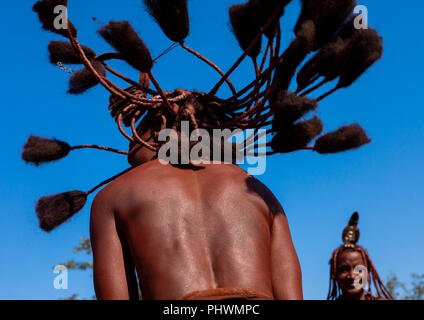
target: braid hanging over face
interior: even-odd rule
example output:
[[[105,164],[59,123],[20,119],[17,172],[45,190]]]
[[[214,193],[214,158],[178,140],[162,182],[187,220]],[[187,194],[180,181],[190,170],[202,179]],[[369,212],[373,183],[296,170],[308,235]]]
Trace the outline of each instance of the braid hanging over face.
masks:
[[[146,141],[138,134],[138,130],[145,131],[142,125],[156,123],[151,136],[156,137],[160,131],[167,128],[179,130],[182,121],[187,120],[192,130],[205,129],[209,131],[216,129],[265,129],[266,144],[257,144],[258,139],[264,134],[258,132],[241,143],[243,156],[257,156],[260,148],[266,148],[260,155],[270,155],[305,150],[311,150],[321,154],[341,152],[357,148],[370,142],[364,130],[357,123],[332,132],[324,132],[322,120],[315,116],[309,117],[311,113],[316,113],[320,101],[341,88],[346,88],[382,56],[382,39],[374,29],[357,30],[352,27],[353,21],[350,17],[357,0],[302,0],[302,10],[294,30],[294,37],[288,47],[281,53],[282,31],[279,23],[290,0],[278,1],[249,0],[244,4],[229,7],[229,18],[232,29],[243,52],[230,69],[224,73],[218,66],[198,52],[188,47],[184,42],[190,31],[188,0],[143,0],[145,6],[168,38],[174,42],[167,52],[178,45],[189,53],[206,63],[220,75],[220,81],[207,93],[181,89],[163,91],[152,71],[154,64],[148,48],[129,21],[111,21],[97,32],[115,51],[98,54],[90,48],[79,43],[77,29],[66,16],[69,28],[58,31],[53,27],[56,16],[52,13],[57,5],[67,5],[67,0],[39,0],[33,7],[45,29],[64,36],[67,41],[52,41],[49,46],[51,63],[78,64],[84,66],[70,78],[70,94],[81,94],[100,83],[111,95],[109,109],[121,134],[132,143],[139,144],[157,154],[163,143],[155,139]],[[55,140],[51,143],[39,140],[41,149],[26,148],[24,159],[38,164],[59,159],[67,155],[68,150],[89,147],[121,153],[126,152],[94,145],[85,145],[71,149]],[[253,81],[239,91],[230,80],[230,76],[248,56],[253,62]],[[134,81],[109,66],[115,60],[122,60],[141,73],[141,81]],[[317,51],[300,78],[297,92],[289,92],[289,86],[303,60],[313,51]],[[315,98],[305,97],[324,83],[339,78],[339,83],[327,93]],[[225,82],[231,92],[231,97],[218,97],[218,91]],[[112,81],[111,76],[129,83],[130,87],[122,89]],[[267,40],[266,49],[261,51],[263,38]],[[321,77],[325,79],[319,84],[315,84]]]

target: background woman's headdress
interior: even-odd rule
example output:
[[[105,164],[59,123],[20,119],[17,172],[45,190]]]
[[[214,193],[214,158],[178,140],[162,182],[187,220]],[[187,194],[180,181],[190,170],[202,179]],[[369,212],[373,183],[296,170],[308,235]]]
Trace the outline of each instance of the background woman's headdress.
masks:
[[[358,212],[354,212],[351,217],[349,221],[347,226],[344,229],[342,233],[342,240],[344,244],[344,247],[349,247],[354,248],[359,239],[360,233],[360,231],[358,227],[357,227],[359,219],[359,215]]]
[[[349,86],[380,58],[383,50],[382,39],[374,29],[355,29],[353,23],[356,0],[301,0],[302,9],[294,30],[294,37],[287,49],[281,50],[282,31],[280,27],[280,20],[290,0],[252,0],[229,7],[229,13],[232,30],[243,52],[231,68],[225,73],[214,63],[184,43],[190,29],[187,0],[143,0],[147,9],[173,44],[168,51],[177,45],[204,62],[221,75],[221,80],[207,93],[178,89],[171,91],[163,91],[152,72],[154,64],[148,48],[128,21],[111,21],[97,32],[116,51],[99,54],[92,49],[79,43],[77,28],[68,20],[68,28],[59,30],[54,27],[54,8],[59,5],[66,6],[68,0],[40,0],[33,7],[45,29],[65,37],[67,41],[51,41],[48,47],[51,63],[58,63],[83,65],[83,68],[73,74],[69,82],[69,94],[80,94],[100,83],[111,95],[109,109],[121,133],[130,141],[157,152],[163,143],[156,140],[148,142],[138,135],[137,128],[144,119],[155,119],[158,130],[167,128],[178,129],[182,120],[188,120],[192,129],[266,129],[267,144],[256,143],[264,134],[257,131],[243,142],[241,150],[245,156],[271,155],[302,150],[311,150],[321,154],[341,152],[357,148],[371,141],[360,125],[355,123],[324,134],[324,124],[316,114],[319,102],[338,90]],[[87,195],[95,189],[88,192],[73,192],[40,199],[37,210],[41,228],[48,231],[56,227],[82,208]],[[31,136],[24,148],[23,159],[37,165],[62,158],[72,150],[88,147],[126,154],[126,152],[93,145],[74,147],[60,141]],[[253,61],[253,81],[238,91],[230,80],[230,76],[247,56]],[[141,73],[140,81],[135,81],[118,72],[109,65],[114,60],[123,60]],[[313,98],[307,96],[331,80],[336,80],[335,87],[321,96]],[[233,94],[229,97],[218,97],[217,93],[225,82]],[[131,86],[122,90],[110,78],[117,77]],[[295,77],[298,90],[290,91],[288,87]],[[55,208],[60,208],[63,214],[51,220]],[[301,68],[302,63],[309,54],[315,53]],[[46,216],[53,222],[46,226]],[[131,134],[127,133],[124,127],[130,127]],[[262,51],[262,40],[266,41]]]

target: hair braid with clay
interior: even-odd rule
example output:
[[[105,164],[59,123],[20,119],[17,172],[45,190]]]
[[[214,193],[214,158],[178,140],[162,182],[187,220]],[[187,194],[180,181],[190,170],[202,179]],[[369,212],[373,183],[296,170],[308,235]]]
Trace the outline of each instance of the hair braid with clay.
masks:
[[[166,51],[167,53],[178,45],[190,54],[207,64],[220,75],[220,79],[209,92],[200,92],[183,89],[164,91],[154,76],[152,70],[157,59],[152,59],[148,48],[128,21],[111,21],[97,32],[115,51],[96,54],[94,50],[79,43],[77,29],[68,18],[69,29],[57,31],[54,27],[54,8],[58,5],[67,5],[68,0],[39,0],[33,7],[45,29],[65,37],[67,41],[54,41],[49,46],[51,63],[60,61],[82,65],[82,69],[74,73],[70,80],[70,94],[80,94],[100,83],[111,95],[109,108],[120,133],[131,142],[141,145],[157,153],[163,144],[155,139],[149,143],[138,134],[138,130],[145,131],[143,127],[158,123],[151,135],[156,138],[160,130],[167,128],[178,129],[182,120],[188,120],[193,130],[234,129],[265,129],[267,144],[256,144],[261,135],[258,131],[242,143],[241,147],[244,156],[270,155],[303,150],[311,150],[321,154],[341,152],[357,148],[370,142],[364,130],[356,123],[322,135],[323,123],[318,117],[304,118],[318,109],[318,103],[331,94],[351,84],[383,55],[382,39],[374,29],[354,30],[351,17],[357,0],[301,0],[302,9],[294,30],[294,36],[287,49],[281,50],[282,31],[279,23],[285,8],[291,1],[250,0],[245,3],[231,6],[229,10],[232,29],[242,49],[242,54],[227,72],[223,72],[216,64],[188,46],[184,42],[189,33],[188,0],[163,1],[159,0],[143,0],[146,8],[173,43]],[[37,152],[33,147],[26,154],[30,159],[32,151],[45,162],[59,159],[66,155],[62,146],[43,139]],[[247,57],[252,60],[252,82],[239,90],[230,80],[230,76]],[[140,80],[132,80],[111,67],[114,60],[122,60],[141,73]],[[288,89],[304,59],[312,52],[316,52],[312,62],[297,80],[298,88],[294,93]],[[338,83],[326,93],[313,98],[305,97],[327,82],[327,79],[339,79]],[[232,94],[228,97],[218,97],[219,89],[225,82]],[[131,87],[123,89],[113,82],[113,77],[127,82]],[[57,198],[52,198],[51,207],[44,205],[43,210],[47,212],[59,203]],[[261,44],[264,34],[268,40],[266,49],[261,53]],[[314,84],[322,77],[326,78],[318,85]],[[130,127],[131,133],[127,132],[124,127]],[[44,213],[38,212],[41,221]],[[266,150],[258,154],[260,147]],[[69,203],[63,209],[68,211]],[[81,208],[72,204],[71,208]],[[57,225],[62,223],[58,218]]]

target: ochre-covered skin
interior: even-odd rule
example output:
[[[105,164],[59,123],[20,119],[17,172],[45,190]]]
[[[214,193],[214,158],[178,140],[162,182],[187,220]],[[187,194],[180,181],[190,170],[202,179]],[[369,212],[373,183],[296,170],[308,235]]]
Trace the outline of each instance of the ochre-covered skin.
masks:
[[[142,164],[112,182],[96,196],[92,206],[90,229],[94,260],[94,280],[97,299],[128,299],[137,298],[137,288],[134,266],[139,276],[143,299],[177,299],[198,291],[230,287],[251,289],[277,299],[302,299],[301,272],[297,255],[292,242],[287,220],[281,205],[269,190],[260,182],[235,165],[229,164],[204,165],[202,169],[197,170],[177,168],[171,165],[163,165],[157,160],[146,161],[142,160]]]
[[[362,265],[366,267],[366,263],[367,262],[363,261],[361,253],[356,251],[350,250],[345,250],[337,257],[337,261],[336,280],[342,292],[340,299],[343,300],[366,300],[364,289],[360,288],[356,289],[354,284],[355,278],[359,277],[359,273],[355,272],[355,267]]]

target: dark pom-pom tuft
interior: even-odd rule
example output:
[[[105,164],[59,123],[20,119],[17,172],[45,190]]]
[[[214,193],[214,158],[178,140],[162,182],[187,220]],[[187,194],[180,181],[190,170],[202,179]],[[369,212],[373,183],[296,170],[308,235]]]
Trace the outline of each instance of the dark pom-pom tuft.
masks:
[[[58,160],[68,155],[71,149],[70,145],[65,142],[54,139],[49,139],[41,137],[31,135],[24,146],[22,154],[22,158],[25,162],[34,164],[37,166],[43,163]]]
[[[86,203],[87,197],[87,193],[79,191],[71,191],[50,196],[46,196],[39,199],[36,206],[36,211],[40,228],[48,232],[54,229],[66,221],[83,208]]]
[[[382,44],[383,40],[376,30],[371,28],[367,29],[356,30],[349,39],[345,49],[346,59],[346,63],[344,64],[344,68],[339,81],[338,87],[345,88],[351,85],[355,81],[371,66],[382,57],[383,50],[383,46]]]
[[[275,135],[271,142],[271,148],[276,152],[283,153],[287,153],[302,149],[308,145],[316,136],[320,135],[323,129],[323,124],[321,120],[317,117],[313,117],[313,118],[305,121],[299,122],[286,128]]]
[[[282,131],[286,127],[292,124],[304,116],[309,112],[314,110],[318,108],[318,103],[314,100],[304,97],[298,96],[294,93],[290,92],[279,99],[271,106],[271,108],[274,114],[273,124],[272,127],[273,131],[278,132]]]
[[[256,18],[259,23],[261,27],[264,27],[267,22],[276,10],[279,5],[281,5],[281,9],[278,17],[274,23],[265,31],[265,35],[270,39],[275,36],[276,28],[279,22],[279,18],[284,14],[284,7],[292,0],[250,0],[249,2],[253,8]]]
[[[319,138],[315,143],[314,150],[321,154],[335,153],[355,149],[360,147],[371,142],[363,128],[359,124],[355,123],[355,124],[344,126],[335,131],[329,133]]]
[[[229,9],[230,20],[233,32],[235,35],[243,51],[247,49],[255,38],[261,31],[259,24],[257,24],[250,3],[243,4],[232,5]],[[261,40],[259,40],[254,47],[248,54],[251,58],[255,58],[259,55],[261,48]]]
[[[73,94],[80,94],[91,88],[95,86],[99,83],[98,79],[95,76],[89,69],[83,68],[73,74],[69,81],[69,88],[68,93]],[[102,63],[97,61],[93,61],[93,66],[96,70],[101,76],[105,76],[106,72],[104,67]]]
[[[345,46],[346,42],[340,38],[337,38],[337,41],[331,42],[327,44],[305,64],[297,74],[297,79],[298,89],[302,90],[311,84],[317,77],[324,76],[326,77],[326,80],[330,81],[339,75],[336,71],[336,69],[341,69],[336,67],[335,61],[338,56],[343,50]]]
[[[147,73],[151,70],[153,63],[149,50],[128,21],[110,21],[109,24],[101,28],[98,32],[107,42],[123,55],[124,59],[133,67],[139,71]]]
[[[296,72],[297,68],[311,50],[313,43],[313,39],[315,32],[315,26],[312,21],[308,21],[302,25],[302,27],[297,36],[290,44],[283,54],[281,59],[281,63],[277,66],[274,77],[274,81],[280,81],[279,90],[282,91],[287,90],[291,81],[294,76]],[[271,102],[275,101],[276,97],[271,97]]]
[[[354,32],[358,30],[355,26],[355,20],[357,19],[358,15],[359,14],[355,14],[351,16],[351,17],[340,29],[337,33],[337,37],[338,37],[345,40],[349,38],[353,35]]]
[[[302,67],[297,76],[298,89],[302,90],[312,83],[317,77],[324,76],[326,81],[331,81],[340,76],[338,87],[346,87],[350,85],[376,61],[381,58],[383,49],[382,44],[382,39],[374,29],[359,30],[355,29],[352,18],[340,31],[336,37],[330,42],[323,46],[319,52],[309,61]]]
[[[298,21],[295,27],[296,35],[301,28],[302,24],[311,19],[315,24],[316,28],[315,43],[313,50],[313,52],[329,41],[345,22],[347,18],[351,15],[356,4],[356,0],[323,0],[319,1],[315,0],[301,0],[302,4],[302,10]]]
[[[174,42],[181,42],[189,35],[189,20],[187,4],[187,0],[144,0],[144,2],[148,11],[157,22],[167,37]]]
[[[60,6],[67,7],[67,0],[41,0],[37,2],[32,7],[33,11],[37,13],[43,29],[59,34],[68,38],[68,34],[66,29],[56,29],[54,23],[55,20],[58,19],[59,14],[54,13],[55,7]],[[77,32],[76,28],[72,24],[68,19],[68,23],[67,27],[71,28],[71,32],[74,37],[76,36]]]
[[[79,54],[75,51],[71,43],[66,41],[51,41],[48,46],[50,62],[53,64],[60,62],[64,64],[82,64]],[[86,55],[89,60],[91,60],[96,57],[96,53],[90,48],[85,46],[81,46]]]

